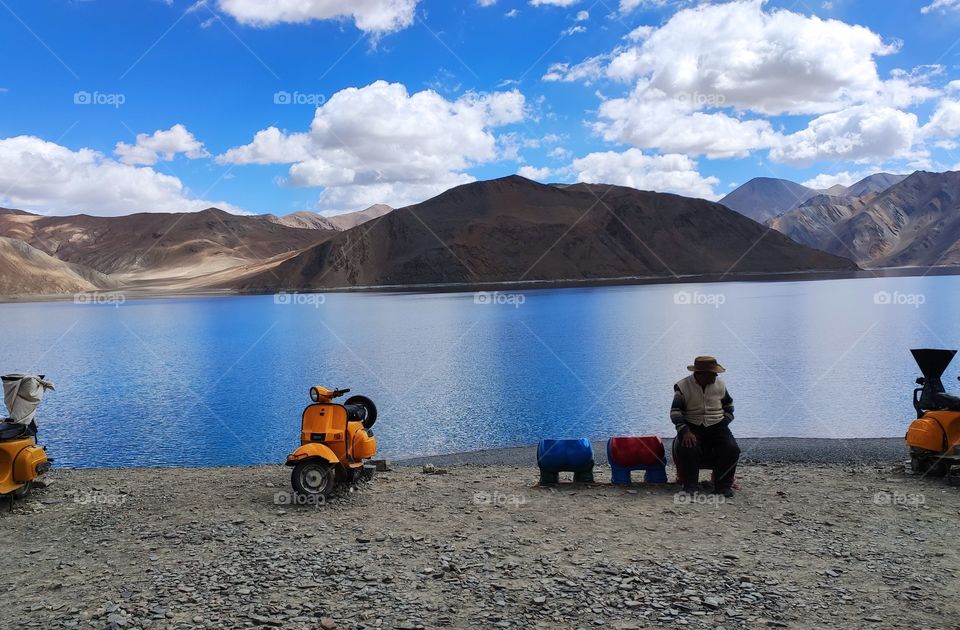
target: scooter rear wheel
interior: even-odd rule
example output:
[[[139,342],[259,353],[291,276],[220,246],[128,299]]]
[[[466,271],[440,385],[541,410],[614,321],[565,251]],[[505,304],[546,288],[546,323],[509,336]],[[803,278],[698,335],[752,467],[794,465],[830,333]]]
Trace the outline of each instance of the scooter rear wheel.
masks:
[[[326,498],[332,493],[335,483],[335,472],[333,466],[327,462],[320,460],[308,460],[297,464],[292,471],[291,481],[294,491],[298,494],[306,496],[321,496]]]

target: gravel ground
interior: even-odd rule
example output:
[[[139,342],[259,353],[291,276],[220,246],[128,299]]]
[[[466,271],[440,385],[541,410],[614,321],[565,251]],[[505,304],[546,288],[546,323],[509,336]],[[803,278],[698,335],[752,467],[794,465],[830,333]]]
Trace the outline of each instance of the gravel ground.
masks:
[[[897,465],[800,465],[773,463],[746,465],[737,473],[741,492],[731,501],[710,495],[675,495],[675,485],[615,487],[603,483],[534,488],[537,470],[528,466],[438,465],[432,475],[415,466],[399,467],[351,490],[344,488],[324,506],[289,505],[289,469],[277,466],[205,469],[58,470],[51,473],[52,485],[0,514],[0,541],[5,567],[0,576],[0,628],[431,628],[635,628],[690,626],[696,628],[957,628],[960,610],[956,593],[960,554],[955,543],[960,491],[939,480],[920,479]],[[598,468],[597,480],[609,479],[609,469]]]
[[[788,463],[867,464],[895,462],[906,457],[903,438],[853,438],[849,439],[776,437],[772,438],[737,438],[742,451],[741,461],[760,463],[784,462]],[[512,448],[484,450],[401,460],[398,465],[418,466],[429,462],[442,465],[465,464],[524,466],[536,461],[536,445]],[[594,441],[593,446],[596,462],[606,463],[606,441]],[[672,438],[664,438],[665,449],[669,454],[672,444]]]

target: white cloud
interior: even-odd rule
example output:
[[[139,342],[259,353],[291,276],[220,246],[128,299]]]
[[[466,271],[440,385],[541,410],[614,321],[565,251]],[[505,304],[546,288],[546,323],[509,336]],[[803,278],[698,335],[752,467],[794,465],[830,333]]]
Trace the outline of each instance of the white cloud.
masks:
[[[635,31],[639,44],[613,50],[603,72],[608,78],[628,82],[644,79],[653,87],[670,96],[683,94],[723,97],[727,106],[772,115],[787,113],[818,114],[836,110],[853,103],[875,98],[884,86],[877,73],[875,57],[897,52],[898,44],[884,42],[881,37],[867,28],[779,9],[764,11],[763,0],[739,0],[720,4],[706,3],[676,12],[662,27]],[[584,62],[591,69],[604,60],[601,56]],[[593,76],[576,66],[569,66],[574,75]]]
[[[518,171],[519,175],[528,179],[540,181],[543,181],[549,178],[553,172],[549,167],[544,167],[540,168],[529,166],[523,166]]]
[[[703,177],[697,170],[697,162],[687,156],[678,154],[658,155],[645,155],[638,149],[632,148],[622,152],[596,152],[573,161],[571,167],[576,174],[577,180],[582,182],[616,184],[640,189],[674,193],[689,196],[714,200],[719,197],[712,188],[720,183],[716,177]]]
[[[119,162],[87,147],[76,151],[34,136],[18,136],[0,140],[0,205],[53,214],[87,213],[97,215],[123,215],[138,212],[183,212],[200,210],[212,206],[235,212],[243,212],[228,203],[191,199],[179,178],[157,172],[147,167],[137,167]]]
[[[309,159],[309,135],[305,133],[286,134],[275,127],[270,127],[256,133],[253,140],[250,144],[230,149],[221,155],[217,156],[216,161],[223,164],[264,164],[291,163]]]
[[[619,11],[622,13],[628,13],[640,7],[647,8],[659,8],[665,6],[669,0],[620,0],[619,7]]]
[[[949,140],[960,137],[960,101],[949,99],[942,99],[927,124],[922,127],[921,134],[926,138]]]
[[[864,170],[852,172],[846,171],[835,173],[822,173],[806,181],[802,182],[803,185],[817,190],[825,190],[837,185],[848,187],[870,175],[875,173],[880,169],[866,169]]]
[[[946,12],[952,10],[960,10],[960,0],[934,0],[932,3],[921,8],[921,13],[925,14],[933,12]]]
[[[549,6],[568,7],[577,4],[582,0],[530,0],[530,4],[533,6]]]
[[[562,63],[554,63],[549,66],[546,73],[542,76],[542,80],[549,82],[583,82],[588,84],[604,77],[605,66],[610,59],[610,55],[602,54],[587,59],[577,64]]]
[[[397,31],[410,26],[413,22],[418,0],[352,0],[346,3],[339,0],[219,0],[220,9],[237,19],[240,23],[257,26],[267,26],[280,23],[304,23],[312,21],[345,18],[352,19],[358,29],[369,33],[382,34]]]
[[[512,9],[505,13],[505,17],[511,18],[515,17],[520,14],[518,9]]]
[[[811,121],[807,128],[783,138],[778,146],[771,149],[770,158],[776,161],[804,165],[823,160],[839,160],[859,162],[905,156],[911,149],[918,131],[917,115],[884,106],[858,105],[842,111],[824,115]]]
[[[151,135],[143,133],[137,135],[135,144],[131,145],[123,142],[118,142],[114,152],[124,164],[139,165],[153,165],[159,160],[170,161],[178,154],[182,154],[191,159],[196,159],[210,156],[201,143],[181,124],[176,124],[167,130],[157,130]]]
[[[590,15],[588,11],[584,10],[580,10],[576,15],[574,19],[578,22],[588,20]]]
[[[271,128],[259,132],[250,144],[232,149],[217,158],[221,163],[291,163],[287,184],[297,186],[324,187],[319,201],[323,210],[354,210],[380,201],[397,207],[422,200],[453,186],[474,180],[463,170],[502,158],[493,129],[520,121],[525,117],[525,99],[517,90],[487,94],[469,93],[455,100],[449,100],[429,89],[411,95],[403,84],[378,81],[362,88],[349,88],[336,93],[322,106],[316,109],[309,131],[290,134]]]
[[[668,96],[658,89],[650,88],[641,82],[628,98],[606,100],[599,108],[600,121],[591,126],[607,140],[627,143],[644,148],[656,148],[663,151],[697,155],[704,154],[712,158],[747,156],[750,151],[769,147],[776,143],[777,136],[767,119],[741,120],[720,112],[706,112],[696,111],[706,104]]]

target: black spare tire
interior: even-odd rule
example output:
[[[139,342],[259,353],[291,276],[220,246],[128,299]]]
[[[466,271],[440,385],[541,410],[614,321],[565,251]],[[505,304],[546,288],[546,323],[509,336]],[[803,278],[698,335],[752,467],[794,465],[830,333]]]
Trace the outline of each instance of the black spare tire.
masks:
[[[356,395],[349,398],[345,401],[344,406],[347,410],[348,420],[353,421],[360,421],[365,429],[371,429],[374,425],[377,419],[377,409],[374,403],[370,398],[360,395]]]

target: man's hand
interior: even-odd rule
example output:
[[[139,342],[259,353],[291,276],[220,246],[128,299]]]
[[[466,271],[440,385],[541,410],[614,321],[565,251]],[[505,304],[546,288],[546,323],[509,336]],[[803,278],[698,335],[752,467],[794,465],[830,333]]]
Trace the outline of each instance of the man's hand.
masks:
[[[680,438],[682,446],[689,448],[696,446],[697,442],[697,438],[691,430],[687,429],[687,430],[683,432]]]

